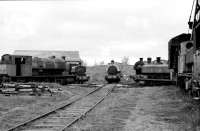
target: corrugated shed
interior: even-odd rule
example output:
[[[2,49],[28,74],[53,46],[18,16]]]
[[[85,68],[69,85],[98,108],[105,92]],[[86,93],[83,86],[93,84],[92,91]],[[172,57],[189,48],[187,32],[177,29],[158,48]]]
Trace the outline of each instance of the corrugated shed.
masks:
[[[26,55],[35,57],[44,58],[48,58],[54,56],[59,59],[63,57],[64,56],[66,61],[81,61],[81,59],[78,51],[58,51],[42,50],[15,50],[13,54],[16,55]]]

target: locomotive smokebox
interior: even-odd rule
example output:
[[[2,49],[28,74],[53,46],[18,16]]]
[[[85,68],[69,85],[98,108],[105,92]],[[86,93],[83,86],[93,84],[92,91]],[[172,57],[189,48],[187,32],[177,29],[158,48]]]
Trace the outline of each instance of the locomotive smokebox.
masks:
[[[147,63],[150,64],[151,64],[152,60],[152,58],[150,57],[147,58]]]
[[[191,49],[193,46],[193,44],[190,40],[188,43],[187,41],[186,47],[187,49]]]
[[[161,61],[161,57],[157,57],[156,60],[157,63],[160,63]]]

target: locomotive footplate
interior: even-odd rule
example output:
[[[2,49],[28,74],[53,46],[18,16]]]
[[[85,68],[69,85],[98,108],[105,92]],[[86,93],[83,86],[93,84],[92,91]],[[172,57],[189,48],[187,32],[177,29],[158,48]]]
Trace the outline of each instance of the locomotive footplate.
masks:
[[[75,81],[76,77],[75,75],[66,75],[62,76],[58,75],[59,76],[55,75],[46,75],[44,76],[12,76],[10,77],[11,81],[16,82],[54,82],[59,83],[65,85],[63,84],[72,83]]]
[[[110,79],[116,79],[118,77],[115,75],[108,75],[107,78]]]
[[[136,78],[135,81],[139,81],[148,82],[158,83],[159,85],[159,83],[166,84],[170,84],[175,85],[176,83],[176,81],[175,80],[163,79],[154,79],[140,78]]]
[[[78,81],[79,80],[83,80],[88,81],[89,80],[89,76],[77,76]]]

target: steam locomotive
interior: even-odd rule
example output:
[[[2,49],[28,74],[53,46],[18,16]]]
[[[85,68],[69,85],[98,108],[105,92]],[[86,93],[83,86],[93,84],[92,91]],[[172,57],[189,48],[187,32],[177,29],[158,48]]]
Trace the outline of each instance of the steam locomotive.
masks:
[[[171,70],[173,78],[177,81],[177,85],[183,89],[191,95],[196,99],[200,99],[200,36],[200,7],[200,0],[195,0],[193,6],[195,7],[191,8],[196,10],[192,10],[188,24],[189,24],[189,28],[191,31],[191,33],[185,34],[181,34],[172,38],[169,42],[169,67]],[[193,20],[191,20],[191,19],[193,15]]]
[[[168,62],[165,60],[161,60],[161,57],[156,57],[158,58],[154,61],[153,62],[151,58],[147,58],[147,59],[148,60],[143,62],[143,58],[140,58],[140,61],[135,63],[134,68],[136,71],[136,75],[132,78],[137,82],[138,82],[142,81],[149,85],[150,84],[162,84],[171,83],[172,81],[170,79],[170,70],[168,68]]]
[[[198,59],[198,54],[196,54],[194,43],[190,38],[191,38],[191,34],[181,34],[173,38],[169,41],[169,63],[170,61],[169,67],[171,70],[173,75],[172,76],[177,82],[177,86],[184,90],[193,96],[197,98],[200,97],[200,88],[198,75],[199,69],[198,64],[200,59]]]
[[[86,75],[86,67],[81,65],[81,61],[67,61],[66,62],[64,58],[59,58],[59,59],[54,56],[53,56],[49,58],[41,58],[29,56],[21,55],[14,55],[6,54],[1,57],[0,66],[0,80],[1,82],[5,81],[24,82],[34,81],[45,82],[54,82],[63,84],[72,83],[82,83],[89,80],[89,76]]]
[[[121,73],[117,66],[115,65],[109,65],[108,69],[107,70],[107,75],[105,76],[105,80],[109,83],[116,83],[120,82],[121,77]]]

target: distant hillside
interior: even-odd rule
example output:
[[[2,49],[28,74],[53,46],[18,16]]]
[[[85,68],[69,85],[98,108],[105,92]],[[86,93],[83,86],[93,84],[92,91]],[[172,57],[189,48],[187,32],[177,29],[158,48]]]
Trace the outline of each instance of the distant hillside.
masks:
[[[105,78],[104,80],[106,73],[106,69],[107,65],[96,65],[98,66],[93,66],[87,67],[87,73],[90,77],[90,82],[101,83],[106,83]],[[118,64],[121,71],[124,77],[122,78],[122,82],[128,82],[130,81],[131,83],[132,79],[131,81],[129,77],[129,76],[135,74],[135,70],[134,72],[133,67],[132,65],[128,65]]]

